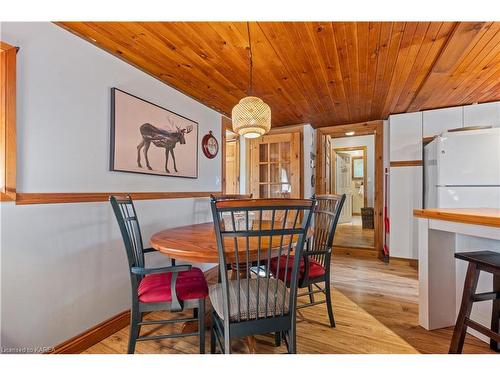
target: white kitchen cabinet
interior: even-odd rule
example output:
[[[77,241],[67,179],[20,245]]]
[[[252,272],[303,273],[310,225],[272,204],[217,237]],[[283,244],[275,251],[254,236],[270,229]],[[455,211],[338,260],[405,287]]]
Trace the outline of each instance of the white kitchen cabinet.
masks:
[[[487,126],[500,127],[500,102],[494,102],[490,103],[485,103],[473,105],[464,106],[464,126]]]
[[[423,111],[423,137],[430,137],[438,135],[451,129],[461,128],[463,125],[463,107],[451,107],[449,108],[445,108],[433,110]]]
[[[389,116],[390,130],[390,161],[399,161],[422,160],[422,112],[415,112],[393,115]]]
[[[418,225],[417,221],[413,216],[413,209],[422,208],[422,166],[409,166],[407,167],[391,167],[389,189],[390,205],[389,209],[390,229],[389,254],[392,257],[410,259],[418,259]]]

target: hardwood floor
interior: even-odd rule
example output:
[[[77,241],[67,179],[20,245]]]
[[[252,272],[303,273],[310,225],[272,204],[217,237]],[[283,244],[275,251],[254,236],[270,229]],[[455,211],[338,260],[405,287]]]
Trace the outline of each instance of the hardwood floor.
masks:
[[[334,257],[332,267],[332,277],[334,310],[337,326],[333,329],[329,327],[325,304],[303,309],[299,313],[297,328],[298,353],[381,353],[447,353],[452,334],[452,328],[428,331],[418,326],[417,285],[417,271],[409,266],[398,264],[387,265],[375,259],[365,258],[361,259],[340,255]],[[195,337],[172,340],[138,342],[136,353],[198,353],[198,341]],[[128,327],[88,349],[85,353],[94,354],[101,353],[126,353],[128,337]],[[285,353],[285,346],[274,348],[274,338],[270,335],[257,336],[257,353]],[[489,345],[467,334],[464,353],[495,353],[489,349]],[[233,351],[237,353],[246,353],[246,348],[240,341],[233,341]],[[165,319],[171,314],[165,313],[150,314],[147,319]],[[159,328],[154,333],[173,331],[171,328]],[[147,328],[143,333],[150,333],[155,328]],[[207,331],[207,353],[209,350],[209,335]]]
[[[374,229],[362,229],[360,221],[362,220],[358,217],[354,217],[354,219],[359,221],[359,225],[355,220],[352,225],[351,223],[339,224],[337,227],[334,240],[334,246],[343,247],[363,248],[372,249],[374,248]]]

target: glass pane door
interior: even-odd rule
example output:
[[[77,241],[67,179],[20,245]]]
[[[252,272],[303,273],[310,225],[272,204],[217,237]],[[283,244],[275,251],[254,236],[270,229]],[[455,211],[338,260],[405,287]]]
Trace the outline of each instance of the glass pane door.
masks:
[[[252,186],[252,190],[255,196],[259,198],[291,198],[300,197],[300,166],[299,162],[300,148],[300,133],[282,134],[264,136],[258,140],[254,140],[257,144],[251,149],[257,152],[257,157],[254,156],[250,159],[258,165],[252,167],[254,175],[252,179],[255,186]]]

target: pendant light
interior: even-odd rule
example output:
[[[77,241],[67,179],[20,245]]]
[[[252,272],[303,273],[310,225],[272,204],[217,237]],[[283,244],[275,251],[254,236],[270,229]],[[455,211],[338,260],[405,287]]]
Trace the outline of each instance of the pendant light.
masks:
[[[269,106],[259,98],[253,95],[253,61],[250,31],[250,25],[247,21],[247,29],[249,45],[249,83],[247,96],[241,99],[237,105],[232,110],[232,121],[233,131],[246,138],[257,138],[269,132],[271,128],[271,110]]]

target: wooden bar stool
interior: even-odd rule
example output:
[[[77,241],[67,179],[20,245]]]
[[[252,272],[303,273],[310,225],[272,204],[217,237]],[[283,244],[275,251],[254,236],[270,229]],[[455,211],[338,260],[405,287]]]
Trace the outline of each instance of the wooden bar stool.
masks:
[[[469,262],[464,287],[460,311],[458,315],[449,351],[450,354],[457,354],[462,352],[467,327],[470,327],[490,338],[490,348],[500,353],[500,332],[499,328],[500,314],[500,253],[489,251],[473,252],[459,253],[455,254],[455,258]],[[470,319],[470,315],[473,303],[488,300],[493,300],[492,316],[490,329]],[[493,292],[475,294],[479,277],[480,271],[488,272],[493,274]]]

